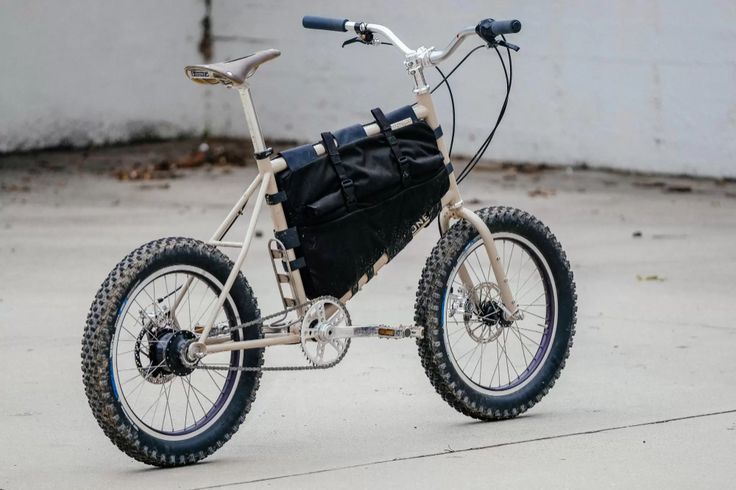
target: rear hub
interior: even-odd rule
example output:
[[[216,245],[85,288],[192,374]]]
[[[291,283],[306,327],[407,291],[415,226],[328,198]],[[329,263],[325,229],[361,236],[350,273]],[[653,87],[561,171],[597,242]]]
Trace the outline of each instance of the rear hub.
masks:
[[[163,349],[162,353],[166,368],[169,372],[179,376],[187,376],[195,369],[195,363],[189,362],[186,355],[190,343],[196,339],[196,335],[192,332],[188,330],[179,330],[167,334],[163,336],[159,345]]]
[[[153,330],[142,330],[137,340],[135,348],[135,358],[138,369],[142,376],[150,383],[159,384],[168,382],[174,375],[187,376],[194,370],[195,364],[187,361],[186,354],[189,344],[195,340],[196,336],[193,332],[186,330],[175,330],[171,328],[160,328]],[[148,361],[144,367],[145,360]]]

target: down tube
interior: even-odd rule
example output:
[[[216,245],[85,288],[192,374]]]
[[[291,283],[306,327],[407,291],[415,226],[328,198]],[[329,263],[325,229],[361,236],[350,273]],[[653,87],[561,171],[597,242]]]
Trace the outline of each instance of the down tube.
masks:
[[[443,210],[443,215],[440,221],[443,234],[448,229],[450,216],[454,215],[459,218],[464,219],[477,229],[484,242],[486,251],[493,268],[495,278],[500,290],[503,304],[513,318],[517,313],[517,306],[512,296],[504,270],[499,264],[499,260],[491,232],[482,220],[472,211],[462,207],[462,200],[453,169],[450,175],[450,188],[442,200]],[[427,122],[434,129],[440,126],[430,92],[417,95],[417,102],[427,108]],[[459,277],[468,291],[473,291],[473,285],[465,266],[461,265],[459,269]],[[445,164],[450,163],[448,151],[442,136],[438,140],[438,146],[445,158]],[[477,302],[478,298],[472,298]]]

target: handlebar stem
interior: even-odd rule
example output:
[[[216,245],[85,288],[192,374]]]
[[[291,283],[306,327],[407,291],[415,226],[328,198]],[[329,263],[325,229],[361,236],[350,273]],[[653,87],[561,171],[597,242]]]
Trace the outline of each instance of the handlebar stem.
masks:
[[[422,47],[407,56],[404,64],[409,74],[413,77],[415,85],[414,93],[418,95],[427,93],[430,89],[423,74],[424,62],[428,60],[430,51],[423,47]]]

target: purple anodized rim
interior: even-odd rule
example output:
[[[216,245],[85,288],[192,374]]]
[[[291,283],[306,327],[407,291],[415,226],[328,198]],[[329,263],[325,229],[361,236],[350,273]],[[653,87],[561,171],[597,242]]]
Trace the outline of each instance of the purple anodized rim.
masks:
[[[539,346],[535,355],[528,367],[523,371],[517,379],[506,385],[493,388],[488,388],[492,391],[505,391],[514,388],[523,383],[536,371],[549,348],[551,344],[553,326],[551,323],[555,317],[555,308],[554,301],[550,300],[551,292],[549,281],[550,279],[545,272],[544,267],[540,267],[539,259],[530,251],[526,250],[533,258],[537,267],[542,273],[547,305],[544,331]],[[517,242],[517,245],[522,245]]]
[[[184,435],[198,430],[207,424],[224,409],[226,401],[229,399],[231,391],[235,388],[235,382],[237,378],[238,371],[228,371],[228,375],[218,398],[212,408],[208,411],[207,415],[192,426],[179,431],[167,432],[162,433],[175,436]],[[240,352],[234,350],[231,355],[230,362],[230,366],[238,366]],[[151,427],[151,429],[161,432],[161,431]]]
[[[239,372],[231,370],[228,375],[217,399],[204,418],[201,419],[191,426],[178,431],[170,431],[172,432],[161,431],[151,427],[152,430],[169,435],[176,436],[185,435],[196,431],[205,426],[223,410],[226,403],[230,398],[231,391],[235,389],[235,385]],[[230,366],[239,366],[241,351],[232,351],[230,358]],[[226,303],[226,313],[231,323],[237,323],[233,317],[233,312],[229,311],[230,305]],[[216,294],[220,293],[219,289],[216,285],[210,284]],[[206,282],[210,282],[204,277],[199,277]]]
[[[142,424],[152,431],[167,436],[181,436],[196,432],[208,424],[221,413],[221,411],[226,408],[227,401],[231,399],[232,392],[236,389],[239,378],[240,371],[233,370],[228,372],[227,376],[217,399],[205,416],[192,425],[179,430],[167,431],[153,427],[139,419]],[[236,312],[232,311],[232,305],[226,302],[224,306],[226,309],[226,314],[231,324],[238,324]],[[211,282],[208,278],[200,274],[193,273],[196,277],[210,286],[216,295],[220,293],[220,286]],[[239,366],[241,362],[241,351],[232,351],[230,358],[230,366]],[[116,398],[121,396],[125,398],[125,394],[119,393],[116,388],[115,377],[112,367],[112,359],[110,365],[110,379]],[[129,298],[127,296],[123,301],[120,310],[122,310]]]
[[[542,361],[549,350],[552,342],[552,332],[554,327],[555,311],[556,306],[554,301],[554,297],[550,281],[553,279],[547,274],[547,270],[537,253],[522,242],[509,237],[505,237],[502,239],[511,241],[524,250],[532,259],[542,278],[546,303],[545,327],[536,352],[530,363],[518,377],[505,385],[493,387],[485,386],[479,384],[469,378],[463,373],[466,378],[476,386],[484,390],[495,392],[501,392],[513,389],[527,381],[534,372],[539,368]],[[446,303],[448,295],[447,290],[443,296],[442,315],[442,321],[446,322]],[[463,254],[477,243],[477,239],[469,243],[463,251]]]

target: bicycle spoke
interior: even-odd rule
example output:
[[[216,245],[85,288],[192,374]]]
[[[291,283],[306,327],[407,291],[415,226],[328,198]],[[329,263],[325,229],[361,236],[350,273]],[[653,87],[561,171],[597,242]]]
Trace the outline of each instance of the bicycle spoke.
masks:
[[[509,257],[508,263],[506,266],[505,274],[508,279],[508,274],[509,268],[511,264],[513,257],[513,253],[515,248],[515,244],[513,242],[512,245]]]
[[[182,377],[180,377],[179,380],[182,386],[182,388],[185,394],[186,400],[185,412],[184,417],[184,428],[186,429],[188,426],[187,422],[188,416],[191,410],[191,407],[189,397],[191,389],[187,390],[187,388]],[[192,412],[193,420],[197,420],[194,415]]]
[[[207,412],[204,407],[197,393],[198,390],[194,389],[193,385],[191,383],[191,375],[184,378],[186,381],[190,389],[192,389],[191,393],[194,395],[195,399],[200,407],[203,413],[203,416],[206,416]]]
[[[155,408],[151,419],[152,423],[155,421],[158,408],[160,400],[163,395],[164,389],[164,385],[161,385],[160,391],[158,396],[156,400],[143,415],[143,418],[149,412],[151,408],[153,408],[155,403]]]
[[[478,264],[478,266],[480,270],[483,275],[485,282],[489,282],[489,276],[486,275],[483,267],[480,261],[480,259],[477,253],[478,249],[477,247],[473,253]]]

